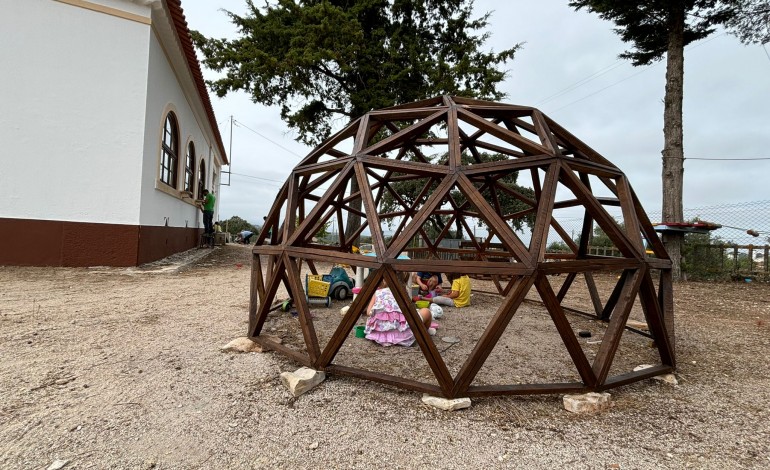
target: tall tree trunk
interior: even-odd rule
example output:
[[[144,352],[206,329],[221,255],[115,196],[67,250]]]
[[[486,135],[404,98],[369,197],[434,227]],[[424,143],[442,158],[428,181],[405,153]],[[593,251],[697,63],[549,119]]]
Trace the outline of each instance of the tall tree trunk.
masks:
[[[683,182],[684,162],[683,139],[683,110],[684,46],[684,33],[685,15],[684,6],[673,6],[670,15],[671,26],[669,30],[664,108],[664,148],[662,152],[662,208],[663,222],[683,222]],[[684,236],[680,233],[669,233],[663,235],[663,240],[672,262],[672,275],[674,280],[681,280],[681,254]],[[676,5],[680,2],[671,2]]]

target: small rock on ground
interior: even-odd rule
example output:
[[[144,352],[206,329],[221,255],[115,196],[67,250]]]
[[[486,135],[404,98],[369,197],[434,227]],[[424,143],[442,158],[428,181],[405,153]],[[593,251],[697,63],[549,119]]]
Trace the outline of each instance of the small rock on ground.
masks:
[[[671,385],[678,385],[678,380],[674,374],[663,374],[656,376],[652,377],[652,379]],[[633,369],[635,371],[643,370],[654,366],[647,364],[643,364],[638,366]]]
[[[284,372],[280,374],[281,382],[287,387],[294,397],[297,397],[305,393],[325,380],[325,373],[321,371],[317,371],[313,369],[305,367],[303,367],[293,372]]]
[[[610,408],[610,393],[602,393],[590,392],[592,393],[583,394],[565,395],[563,398],[563,405],[566,410],[574,413],[595,412],[601,411]]]
[[[221,352],[254,352],[261,353],[269,350],[269,348],[264,347],[250,338],[246,337],[240,337],[231,341],[227,344],[219,348]],[[278,337],[274,335],[263,335],[263,337],[280,344],[283,341]]]
[[[428,405],[447,411],[453,411],[468,408],[472,405],[470,398],[466,397],[453,399],[448,399],[424,394],[422,397],[422,402]]]
[[[68,460],[60,460],[56,459],[48,468],[47,466],[47,470],[57,470],[61,469],[66,466],[69,462]]]

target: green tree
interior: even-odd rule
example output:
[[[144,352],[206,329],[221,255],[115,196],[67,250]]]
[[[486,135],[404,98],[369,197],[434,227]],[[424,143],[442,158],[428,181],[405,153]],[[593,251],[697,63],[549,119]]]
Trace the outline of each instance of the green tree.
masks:
[[[278,0],[257,8],[251,0],[247,0],[248,14],[241,16],[225,11],[238,29],[241,37],[234,40],[207,38],[194,31],[192,35],[207,67],[226,75],[208,84],[219,97],[233,91],[247,91],[255,103],[280,106],[282,118],[304,143],[317,144],[329,136],[335,120],[355,118],[371,110],[414,101],[442,94],[449,94],[497,100],[504,96],[495,88],[506,76],[506,72],[497,68],[512,58],[518,46],[496,53],[482,50],[490,33],[479,33],[486,28],[489,14],[473,19],[473,2],[465,0]],[[350,234],[360,226],[360,219],[351,213],[345,230]],[[352,206],[360,210],[360,198]],[[359,190],[354,179],[352,192]]]
[[[321,226],[315,236],[316,237],[320,239],[324,239],[328,237],[331,233],[329,231],[332,222],[333,221],[329,220]]]
[[[685,235],[682,253],[682,270],[685,276],[689,279],[699,279],[706,280],[725,279],[729,277],[730,266],[724,247],[725,241],[717,237],[712,237],[710,233],[691,233]]]
[[[571,253],[571,249],[569,247],[565,242],[561,241],[553,241],[546,247],[546,252],[553,253]]]
[[[738,0],[733,2],[734,6],[733,15],[726,23],[728,30],[739,38],[739,40],[745,44],[766,44],[770,43],[770,2],[767,0]]]
[[[735,14],[734,1],[704,0],[653,0],[642,2],[634,2],[626,0],[572,0],[568,4],[577,9],[585,8],[589,11],[597,13],[603,19],[613,21],[622,40],[633,45],[633,49],[620,54],[621,58],[630,59],[635,66],[647,65],[662,58],[665,53],[667,60],[665,97],[664,102],[664,147],[662,151],[662,213],[664,222],[683,222],[683,203],[682,199],[684,162],[682,114],[684,63],[684,47],[690,43],[706,37],[715,30],[715,26],[724,23]],[[666,234],[663,239],[672,261],[672,275],[676,281],[681,277],[681,250],[683,239],[682,234]]]
[[[260,232],[260,228],[252,224],[246,220],[241,218],[237,216],[233,216],[230,218],[220,222],[223,229],[228,232],[234,236],[243,231],[243,230],[247,230],[252,232],[257,236]]]
[[[590,240],[589,246],[602,247],[614,247],[615,245],[609,237],[597,223],[594,227],[593,234]]]
[[[403,201],[410,205],[414,203],[426,183],[420,178],[400,181],[391,182],[391,186]],[[502,214],[511,214],[528,209],[531,207],[506,192],[498,191],[496,195]],[[534,189],[517,185],[518,172],[512,172],[496,180],[498,185],[504,185],[516,191],[523,196],[535,200]],[[445,227],[450,217],[445,215],[432,214],[428,219],[425,227],[426,233],[432,238],[436,238]],[[385,192],[379,210],[384,213],[399,211],[403,209],[399,201],[395,199],[391,193]],[[525,224],[532,228],[534,221],[534,215],[530,215],[508,221],[514,230],[521,230]],[[505,155],[499,154],[479,153],[479,159],[484,163],[505,160],[509,158]],[[464,230],[459,217],[455,220],[456,228],[454,232],[450,230],[447,235],[448,238],[462,238]],[[459,207],[466,203],[465,195],[458,190],[454,190],[450,193],[454,203]],[[462,164],[471,164],[476,162],[469,153],[463,152],[461,158]],[[437,158],[437,164],[446,164],[449,155],[445,154]],[[490,205],[494,205],[491,192],[483,192]],[[439,183],[434,183],[429,194],[437,187]],[[479,221],[480,226],[487,226],[483,221]],[[394,179],[402,175],[395,172]],[[414,155],[410,159],[415,160]]]

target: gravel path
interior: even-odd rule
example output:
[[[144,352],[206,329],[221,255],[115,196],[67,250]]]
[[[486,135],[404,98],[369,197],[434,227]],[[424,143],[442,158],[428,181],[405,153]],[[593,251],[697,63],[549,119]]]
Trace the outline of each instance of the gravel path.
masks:
[[[58,459],[65,469],[110,468],[148,469],[349,468],[650,468],[770,468],[770,366],[770,286],[763,284],[682,284],[675,286],[679,386],[674,387],[650,380],[613,390],[611,410],[595,415],[577,415],[564,411],[560,396],[475,398],[472,408],[449,414],[423,405],[418,394],[353,379],[330,377],[321,386],[294,400],[281,384],[278,375],[299,366],[274,353],[222,354],[218,347],[245,333],[248,302],[250,250],[244,246],[228,245],[178,270],[200,251],[139,269],[0,268],[0,469],[46,469]]]

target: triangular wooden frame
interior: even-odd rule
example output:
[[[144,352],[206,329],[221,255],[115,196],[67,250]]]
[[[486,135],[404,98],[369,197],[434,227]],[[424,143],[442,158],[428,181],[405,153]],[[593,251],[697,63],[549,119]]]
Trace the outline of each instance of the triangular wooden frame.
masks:
[[[248,333],[256,341],[304,365],[336,374],[357,377],[449,398],[497,394],[564,393],[608,389],[672,371],[676,365],[671,262],[626,176],[613,164],[536,108],[458,97],[444,96],[370,112],[355,120],[308,154],[297,166],[278,193],[253,250]],[[437,382],[427,383],[338,364],[333,361],[374,292],[379,278],[397,286],[397,273],[424,270],[463,273],[490,278],[503,300],[454,378],[405,292],[395,288],[394,295]],[[473,381],[531,289],[535,288],[575,366],[581,382],[561,383],[477,385]],[[346,263],[359,268],[379,269],[372,282],[366,282],[325,345],[320,345],[303,287],[303,263],[314,274],[321,262]],[[640,334],[627,326],[628,314],[638,298],[642,310],[661,361],[650,369],[609,376],[623,333]],[[294,300],[306,351],[295,351],[260,334],[282,283]],[[571,328],[566,314],[581,313],[608,323],[595,359],[589,363]],[[322,224],[336,214],[341,234],[346,212],[366,219],[351,236],[342,236],[338,245],[322,245],[311,240]],[[590,255],[587,247],[595,221],[622,253],[616,258]],[[585,208],[579,243],[572,240],[553,210],[574,207]],[[590,312],[579,312],[562,304],[582,273],[591,299]],[[415,203],[407,203],[392,186],[396,181],[423,179],[421,192]],[[533,198],[502,182],[504,175],[519,171],[530,172]],[[528,246],[509,226],[510,220],[535,215]],[[356,237],[368,230],[372,238],[374,257],[350,252]],[[623,272],[606,299],[597,290],[599,275],[616,271]],[[399,259],[413,238],[422,239],[428,259]],[[549,231],[554,231],[570,248],[567,254],[546,253]],[[460,227],[466,248],[441,248],[453,225]],[[429,237],[423,225],[434,213],[449,221]],[[381,226],[383,219],[402,217],[389,244]],[[503,193],[524,202],[526,209],[507,210],[500,200]],[[598,178],[615,197],[595,197],[590,180]],[[396,199],[397,212],[386,214],[379,212],[385,193]],[[478,238],[466,219],[482,219],[489,230]],[[499,162],[481,163],[480,151],[499,152],[506,157]],[[622,230],[604,207],[619,207],[626,227]],[[556,293],[547,277],[554,273],[566,276]],[[558,185],[568,188],[575,198],[556,201]],[[455,188],[466,198],[462,203],[452,198]],[[435,125],[445,125],[439,134],[427,134]],[[352,143],[350,155],[337,146]],[[645,256],[645,240],[655,257]],[[462,163],[465,150],[473,157]],[[465,258],[451,259],[452,252]]]

